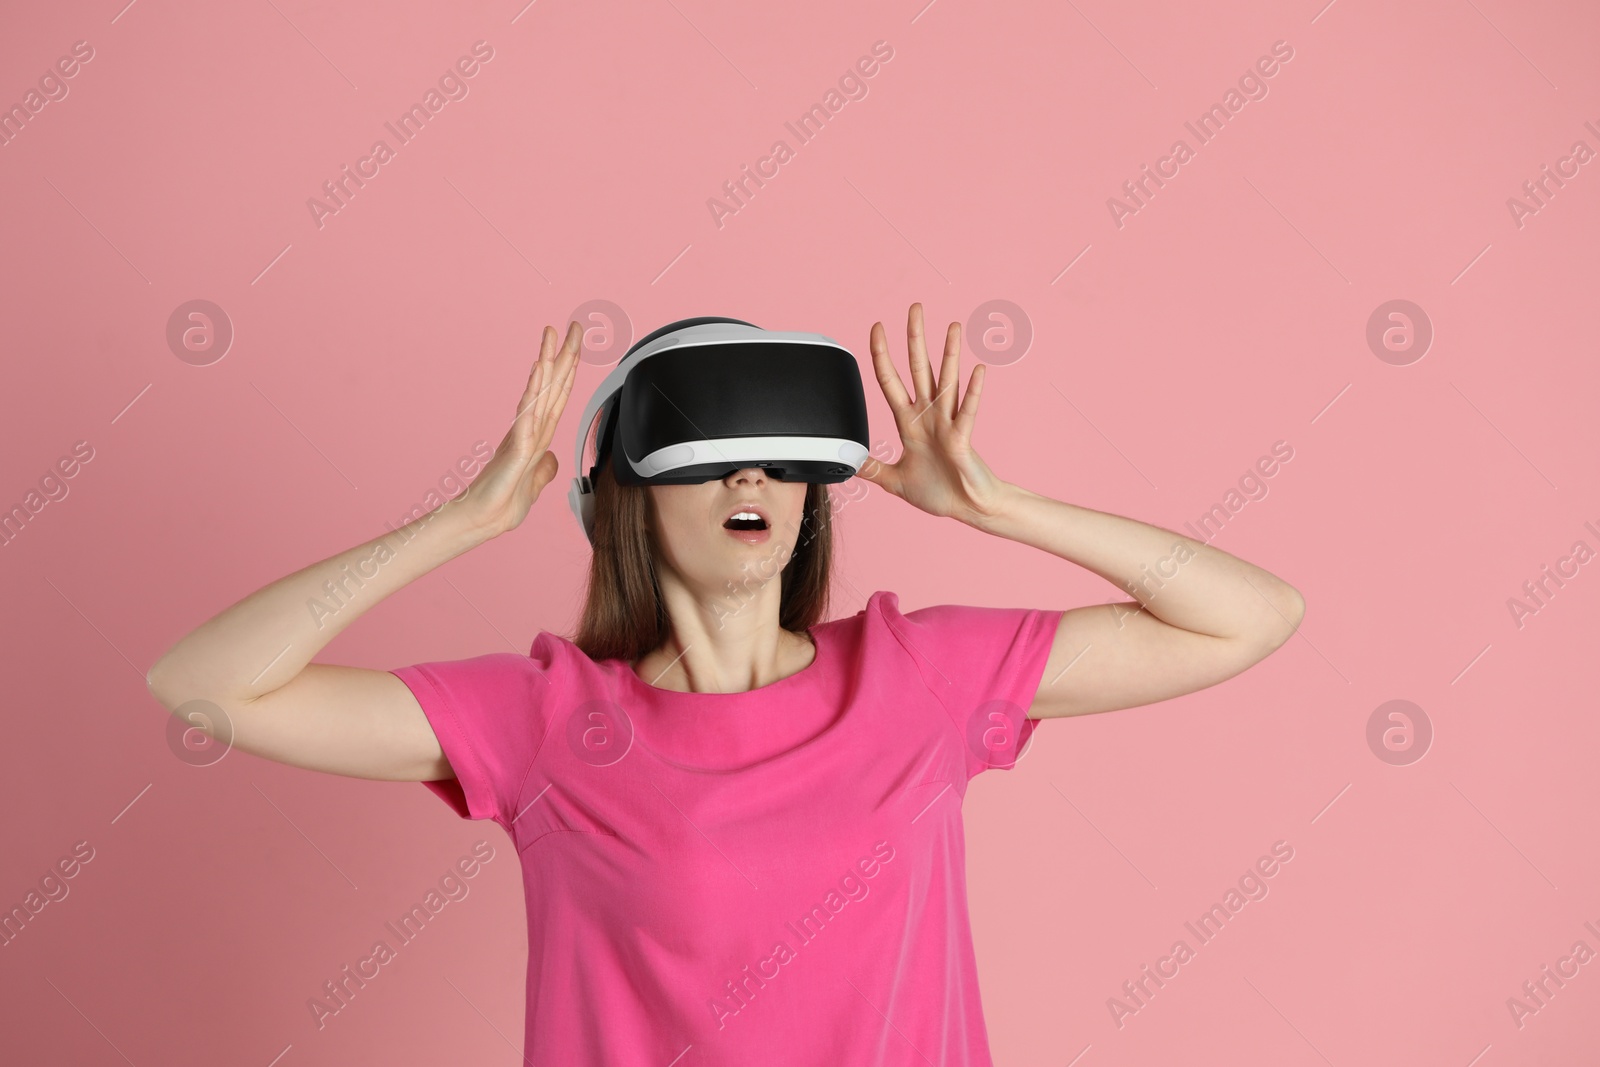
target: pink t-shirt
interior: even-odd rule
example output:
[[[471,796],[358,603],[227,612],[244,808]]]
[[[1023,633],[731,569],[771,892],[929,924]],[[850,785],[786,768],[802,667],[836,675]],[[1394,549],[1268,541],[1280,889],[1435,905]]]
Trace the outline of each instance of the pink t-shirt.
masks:
[[[393,670],[415,694],[458,778],[424,784],[466,819],[493,819],[508,831],[522,861],[529,945],[524,1055],[535,1064],[647,1067],[770,1064],[977,1067],[991,1066],[968,918],[961,804],[970,778],[988,767],[1011,768],[1037,721],[1027,718],[1062,610],[939,605],[900,614],[896,593],[879,590],[859,613],[811,627],[817,655],[807,669],[741,694],[693,694],[657,688],[636,677],[625,660],[592,661],[567,639],[541,631],[529,656],[505,652]]]

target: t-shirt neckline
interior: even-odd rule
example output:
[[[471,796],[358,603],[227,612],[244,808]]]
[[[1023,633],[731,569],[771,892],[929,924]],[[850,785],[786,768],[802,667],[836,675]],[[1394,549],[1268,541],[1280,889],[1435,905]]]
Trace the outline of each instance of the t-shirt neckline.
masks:
[[[815,625],[805,631],[811,638],[815,651],[812,661],[799,671],[762,686],[747,690],[725,693],[681,691],[658,687],[645,681],[637,675],[629,661],[618,659],[617,664],[628,685],[635,690],[663,702],[678,701],[691,701],[706,704],[731,704],[741,699],[769,698],[783,693],[819,675],[821,666],[828,649],[828,643],[822,635],[827,629],[825,625]]]

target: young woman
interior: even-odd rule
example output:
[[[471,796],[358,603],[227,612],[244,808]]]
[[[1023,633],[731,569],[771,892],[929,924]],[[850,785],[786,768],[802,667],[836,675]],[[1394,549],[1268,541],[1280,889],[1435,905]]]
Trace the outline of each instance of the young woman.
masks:
[[[581,332],[573,322],[561,347],[549,326],[511,428],[465,493],[390,536],[359,545],[262,588],[185,636],[149,672],[150,691],[171,710],[202,698],[222,711],[235,748],[294,766],[367,779],[421,781],[465,818],[496,820],[517,847],[525,882],[529,947],[524,1055],[533,1063],[678,1066],[765,1063],[990,1065],[967,914],[960,800],[977,772],[1012,767],[1036,721],[1146,705],[1213,685],[1241,672],[1284,643],[1302,619],[1303,598],[1281,579],[1231,555],[1155,526],[1054,500],[998,478],[970,446],[985,372],[980,365],[958,399],[960,326],[950,325],[936,383],[924,345],[922,307],[912,304],[907,328],[913,397],[892,364],[881,322],[871,332],[872,363],[903,443],[897,463],[869,461],[857,475],[932,516],[953,519],[1094,571],[1135,599],[1063,610],[939,605],[901,613],[895,593],[875,590],[855,616],[825,621],[831,544],[828,486],[770,478],[754,466],[702,484],[619,487],[606,463],[596,484],[594,548],[583,620],[574,640],[541,631],[528,655],[504,653],[376,671],[310,661],[365,609],[446,561],[518,526],[559,467],[548,448],[578,367]],[[306,608],[332,582],[350,601],[312,624]],[[740,512],[761,515],[767,530],[746,533]]]

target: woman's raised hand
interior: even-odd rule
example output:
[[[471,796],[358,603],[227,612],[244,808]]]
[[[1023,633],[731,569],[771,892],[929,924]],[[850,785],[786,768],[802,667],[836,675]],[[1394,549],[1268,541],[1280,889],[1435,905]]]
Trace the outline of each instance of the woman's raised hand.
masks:
[[[572,386],[581,351],[583,329],[573,320],[558,351],[556,330],[547,324],[542,333],[540,351],[510,427],[492,457],[459,500],[465,510],[473,516],[473,521],[495,536],[518,527],[545,486],[554,479],[560,467],[556,456],[548,448]]]
[[[907,329],[909,361],[916,396],[913,401],[893,364],[882,323],[875,323],[868,338],[877,378],[892,412],[902,443],[901,459],[890,465],[870,457],[856,474],[932,515],[954,517],[973,525],[990,512],[1006,487],[972,448],[971,440],[987,368],[981,363],[974,370],[965,393],[958,395],[961,330],[958,322],[949,324],[938,381],[933,375],[925,344],[923,309],[919,301],[909,308]]]

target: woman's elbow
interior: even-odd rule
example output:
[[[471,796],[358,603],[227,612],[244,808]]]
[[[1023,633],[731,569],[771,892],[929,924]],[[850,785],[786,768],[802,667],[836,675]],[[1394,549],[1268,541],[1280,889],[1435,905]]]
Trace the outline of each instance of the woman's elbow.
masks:
[[[1285,643],[1298,628],[1304,616],[1306,604],[1303,595],[1293,586],[1283,583],[1271,600],[1276,621],[1269,625],[1270,641],[1271,647],[1275,649]]]

